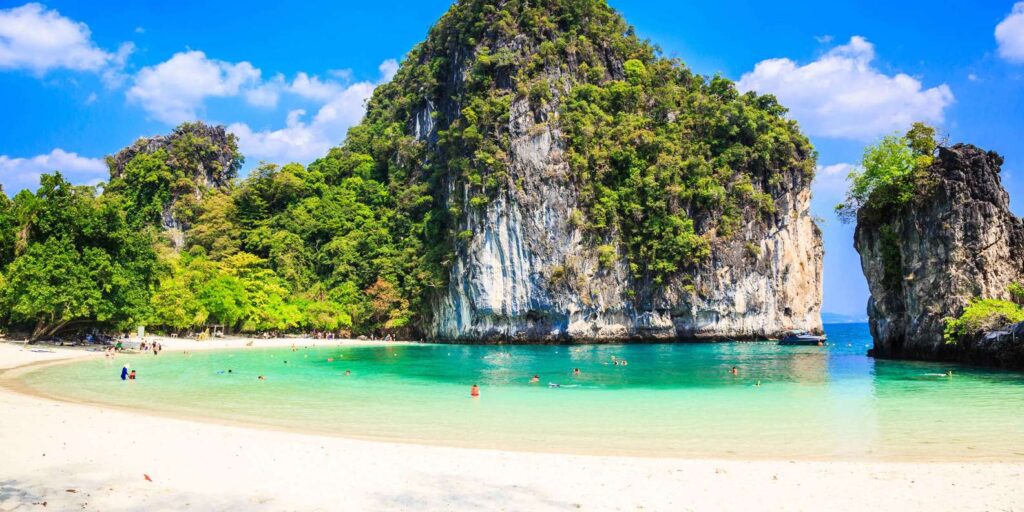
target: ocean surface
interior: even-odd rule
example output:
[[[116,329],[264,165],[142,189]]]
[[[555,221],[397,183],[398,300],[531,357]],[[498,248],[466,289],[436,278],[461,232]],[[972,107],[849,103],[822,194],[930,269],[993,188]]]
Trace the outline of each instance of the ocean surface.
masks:
[[[42,394],[78,401],[216,421],[245,423],[306,432],[405,442],[547,452],[650,456],[872,460],[1024,460],[1024,374],[940,364],[873,360],[865,355],[871,343],[866,323],[825,325],[831,343],[825,347],[782,347],[771,343],[662,344],[571,346],[494,346],[428,345],[369,347],[241,349],[178,354],[119,356],[113,361],[99,359],[45,368],[22,376],[20,383]],[[121,382],[119,372],[126,362],[139,373],[136,382]],[[470,398],[472,384],[480,385],[481,397]],[[613,365],[612,356],[629,364]]]

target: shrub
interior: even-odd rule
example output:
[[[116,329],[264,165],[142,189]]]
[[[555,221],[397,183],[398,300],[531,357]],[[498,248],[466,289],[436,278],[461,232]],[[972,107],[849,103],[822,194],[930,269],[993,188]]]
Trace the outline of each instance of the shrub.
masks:
[[[973,300],[971,303],[958,318],[946,318],[945,335],[946,343],[952,344],[966,336],[973,335],[992,330],[1011,324],[1024,321],[1024,310],[1018,305],[1008,301],[993,299]]]

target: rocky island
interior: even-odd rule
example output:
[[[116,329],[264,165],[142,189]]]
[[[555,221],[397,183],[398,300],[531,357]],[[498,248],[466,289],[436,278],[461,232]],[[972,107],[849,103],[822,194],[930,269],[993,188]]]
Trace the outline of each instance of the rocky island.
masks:
[[[855,242],[871,292],[868,310],[875,357],[954,361],[1019,368],[1024,366],[1024,327],[1012,323],[1024,320],[1017,302],[1021,302],[1020,284],[1024,276],[1024,223],[1010,211],[1008,195],[1000,181],[1001,156],[965,143],[940,148],[911,132],[906,139],[887,141],[868,151],[865,168],[871,167],[871,160],[893,162],[900,159],[871,158],[881,154],[909,156],[904,161],[918,160],[892,180],[875,187],[859,206]]]
[[[450,340],[587,341],[642,339],[747,339],[769,337],[795,327],[820,332],[822,243],[808,209],[815,156],[809,143],[772,97],[738,93],[729,80],[696,76],[680,62],[662,58],[603,2],[501,2],[466,1],[455,4],[403,64],[394,80],[376,91],[363,126],[356,128],[334,158],[372,162],[369,175],[395,189],[422,189],[431,212],[409,212],[413,223],[426,223],[424,244],[437,248],[437,287],[426,291],[419,327],[430,338]]]

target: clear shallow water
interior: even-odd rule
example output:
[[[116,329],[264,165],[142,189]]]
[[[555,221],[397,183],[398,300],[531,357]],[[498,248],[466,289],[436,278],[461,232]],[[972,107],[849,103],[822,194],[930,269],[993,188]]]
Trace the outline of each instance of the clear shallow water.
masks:
[[[1024,460],[1024,374],[981,370],[940,364],[876,361],[864,355],[871,339],[864,324],[826,325],[831,342],[829,347],[785,347],[764,343],[567,346],[478,346],[444,345],[291,349],[251,349],[180,354],[119,356],[116,361],[94,360],[46,368],[21,376],[21,383],[41,393],[70,399],[215,420],[237,421],[321,433],[399,441],[520,450],[658,456],[896,460]],[[118,371],[126,361],[139,373],[135,383],[121,382]],[[470,399],[469,386],[479,383],[483,397]],[[629,366],[611,366],[612,355],[628,360]],[[533,374],[540,374],[541,385],[527,383]],[[739,376],[730,375],[732,365],[740,368]],[[940,374],[952,368],[953,378]]]

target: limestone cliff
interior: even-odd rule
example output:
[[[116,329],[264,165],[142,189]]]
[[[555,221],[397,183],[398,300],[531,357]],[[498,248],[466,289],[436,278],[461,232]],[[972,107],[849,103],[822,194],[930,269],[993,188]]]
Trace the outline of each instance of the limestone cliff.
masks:
[[[868,312],[874,343],[873,354],[877,357],[952,360],[991,363],[1002,349],[997,336],[966,345],[947,345],[943,338],[945,318],[959,316],[973,298],[1009,299],[1008,286],[1024,277],[1024,223],[1010,212],[1008,195],[1000,181],[1001,156],[972,146],[959,144],[948,148],[939,148],[938,158],[927,171],[935,183],[924,196],[901,208],[888,211],[859,214],[855,242],[871,292]]]
[[[752,339],[776,336],[788,329],[820,330],[822,247],[820,233],[809,212],[815,152],[774,98],[739,93],[728,80],[695,76],[682,63],[658,56],[603,0],[484,1],[458,1],[402,65],[393,81],[376,90],[365,119],[333,157],[354,176],[367,171],[346,162],[375,161],[372,176],[391,181],[394,190],[428,189],[435,207],[426,222],[426,246],[448,248],[439,259],[445,279],[429,292],[420,331],[437,340],[574,341],[720,339]]]
[[[185,234],[194,220],[197,207],[207,190],[228,188],[244,161],[238,152],[236,136],[227,132],[224,126],[210,126],[200,122],[181,124],[169,134],[142,138],[106,159],[113,189],[124,187],[130,189],[129,195],[141,203],[156,202],[159,210],[159,222],[174,248],[179,250],[185,246]],[[139,161],[140,157],[150,157],[146,162]]]

